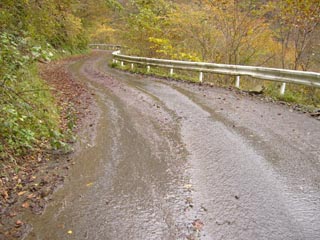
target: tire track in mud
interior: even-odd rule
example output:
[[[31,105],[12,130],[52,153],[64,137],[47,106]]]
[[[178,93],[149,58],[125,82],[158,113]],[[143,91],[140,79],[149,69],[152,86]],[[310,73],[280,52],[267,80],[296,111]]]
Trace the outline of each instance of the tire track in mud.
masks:
[[[230,124],[234,119],[219,114],[217,110],[212,110],[195,99],[207,95],[200,91],[199,95],[189,92],[187,84],[178,84],[146,78],[143,89],[151,94],[162,102],[180,118],[182,139],[189,153],[190,171],[191,180],[197,190],[194,195],[195,206],[199,210],[197,215],[203,216],[203,220],[206,225],[202,237],[204,239],[267,239],[313,239],[320,238],[320,226],[319,180],[316,168],[319,172],[319,151],[316,147],[320,140],[315,137],[319,133],[318,122],[305,116],[300,115],[279,107],[269,109],[270,113],[277,115],[278,119],[264,117],[265,123],[280,121],[288,118],[289,127],[279,123],[279,128],[275,125],[268,125],[273,127],[271,134],[260,130],[254,131],[250,130],[250,121],[260,121],[260,115],[251,117],[246,126],[236,132],[233,125],[230,129]],[[295,127],[300,132],[307,128],[307,136],[300,135],[301,139],[291,141],[286,137],[292,135],[290,127]],[[309,135],[311,128],[315,130],[313,139]],[[290,161],[298,166],[298,171],[294,166],[290,166]],[[299,123],[299,119],[304,119],[303,126]],[[264,104],[263,109],[268,108],[268,104]],[[252,101],[251,105],[256,105],[256,101]],[[309,180],[301,182],[300,178]],[[304,162],[303,168],[300,161]],[[223,110],[220,106],[219,110]]]
[[[224,104],[222,113],[218,98],[229,97],[224,90],[211,90],[182,83],[172,83],[143,76],[125,73],[108,67],[107,60],[111,58],[109,53],[98,51],[71,70],[82,81],[87,83],[94,93],[101,112],[95,144],[79,153],[79,162],[71,174],[69,183],[57,194],[54,203],[35,225],[34,239],[45,239],[46,235],[53,239],[64,239],[68,228],[73,230],[73,235],[68,235],[69,239],[281,239],[320,239],[320,220],[319,183],[314,175],[313,181],[297,186],[295,181],[289,181],[289,176],[293,178],[298,173],[308,177],[308,169],[319,169],[317,162],[317,150],[311,146],[317,145],[317,141],[305,145],[310,152],[304,162],[310,165],[300,172],[290,170],[282,171],[280,167],[289,166],[282,163],[302,150],[290,145],[290,141],[286,140],[286,132],[275,129],[275,134],[262,127],[256,131],[252,126],[260,125],[255,121],[261,121],[260,116],[251,115],[247,112],[240,112],[232,106],[233,96],[229,96],[230,106]],[[289,156],[282,156],[271,142],[276,136],[284,139],[283,144]],[[306,120],[311,127],[320,133],[315,122]],[[238,117],[246,119],[239,122],[236,130],[233,125]],[[248,99],[247,104],[255,105],[254,100]],[[297,191],[300,186],[304,186],[305,192]],[[273,114],[280,109],[269,109],[270,113]],[[277,166],[272,158],[279,158]],[[84,166],[90,160],[89,170]],[[272,123],[271,119],[265,119],[266,123]],[[294,113],[287,113],[299,119]],[[61,208],[59,202],[66,202]],[[309,142],[314,139],[302,138]],[[262,102],[258,107],[265,108]],[[62,229],[57,223],[64,225]]]
[[[186,205],[185,200],[188,193],[183,187],[187,181],[184,176],[186,152],[175,129],[180,129],[172,115],[165,110],[163,105],[147,94],[126,85],[120,80],[114,79],[97,69],[97,64],[102,60],[101,56],[93,56],[76,64],[71,70],[80,81],[86,82],[94,94],[101,115],[96,128],[97,135],[93,144],[86,144],[75,157],[77,162],[76,166],[71,170],[69,180],[62,189],[55,194],[55,199],[44,214],[38,219],[31,221],[33,229],[28,239],[129,239],[182,239],[188,235],[188,227],[191,223],[185,220],[184,213]]]
[[[182,122],[182,130],[183,140],[187,143],[186,147],[190,153],[189,160],[191,164],[190,174],[192,183],[197,190],[193,197],[197,207],[203,207],[207,210],[201,214],[201,218],[206,225],[206,235],[202,239],[305,239],[313,239],[319,235],[317,225],[319,218],[310,217],[306,215],[319,209],[303,199],[296,200],[287,192],[288,188],[284,179],[276,173],[265,158],[257,153],[243,138],[233,131],[226,128],[224,124],[212,118],[210,114],[201,108],[189,99],[175,90],[160,84],[155,91],[156,84],[152,84],[149,89],[159,96],[163,96],[162,100],[166,102],[170,108],[179,111]]]

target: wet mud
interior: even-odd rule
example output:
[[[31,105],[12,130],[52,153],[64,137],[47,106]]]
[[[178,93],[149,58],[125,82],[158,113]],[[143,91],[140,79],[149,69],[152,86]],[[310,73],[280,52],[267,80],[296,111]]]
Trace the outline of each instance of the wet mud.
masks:
[[[305,115],[294,112],[287,107],[264,102],[248,96],[242,96],[228,90],[165,80],[122,72],[109,67],[110,52],[97,51],[88,58],[80,60],[69,68],[79,81],[87,84],[93,93],[97,106],[96,124],[84,130],[74,161],[75,163],[63,188],[56,192],[51,203],[40,217],[26,215],[24,221],[31,222],[32,230],[26,239],[320,239],[320,149],[320,122]]]

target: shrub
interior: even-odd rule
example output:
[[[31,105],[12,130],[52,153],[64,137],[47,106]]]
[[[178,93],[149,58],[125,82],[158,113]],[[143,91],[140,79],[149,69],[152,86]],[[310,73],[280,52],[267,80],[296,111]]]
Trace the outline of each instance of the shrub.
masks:
[[[40,59],[45,60],[50,60],[53,56],[52,52],[39,46],[30,46],[25,38],[19,37],[3,32],[0,36],[0,126],[0,159],[14,158],[25,154],[31,150],[34,150],[34,146],[48,147],[50,142],[54,142],[54,147],[62,144],[63,135],[59,133],[59,115],[49,88],[38,76],[37,68],[35,62]]]

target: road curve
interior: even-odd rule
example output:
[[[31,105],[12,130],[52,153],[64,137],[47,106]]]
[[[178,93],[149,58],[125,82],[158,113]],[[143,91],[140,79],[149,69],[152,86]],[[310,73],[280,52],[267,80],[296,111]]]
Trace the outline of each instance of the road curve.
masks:
[[[38,217],[25,216],[34,228],[26,239],[222,239],[241,239],[245,240],[266,239],[320,239],[320,122],[304,114],[294,112],[284,105],[269,103],[256,97],[244,96],[228,90],[179,82],[172,82],[123,72],[107,67],[112,54],[104,51],[97,51],[84,59],[80,60],[70,67],[73,76],[88,85],[95,97],[97,124],[87,129],[79,144],[81,148],[74,157],[76,164],[72,167],[68,181],[56,194],[44,214]]]

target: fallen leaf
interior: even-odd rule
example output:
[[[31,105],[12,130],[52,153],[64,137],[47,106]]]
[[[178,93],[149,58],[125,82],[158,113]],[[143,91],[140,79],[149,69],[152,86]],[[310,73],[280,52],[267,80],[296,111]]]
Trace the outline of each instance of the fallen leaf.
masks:
[[[22,205],[23,208],[29,208],[30,204],[28,202],[24,202]]]
[[[202,221],[200,219],[196,219],[192,224],[195,229],[199,231],[201,231],[204,225]]]
[[[95,183],[92,182],[85,185],[88,187],[90,187]]]
[[[65,227],[65,225],[64,224],[60,224],[59,223],[58,228],[64,229]]]
[[[4,191],[2,194],[3,197],[5,201],[9,198],[9,196],[7,192],[8,191]]]
[[[31,199],[35,197],[35,194],[30,194],[26,197],[29,199]]]
[[[67,233],[71,235],[72,233],[73,235],[73,231],[71,230],[70,229]]]
[[[16,222],[16,226],[19,227],[23,225],[23,222],[21,220],[17,220]]]
[[[10,212],[8,216],[11,217],[11,218],[16,216],[18,214],[15,212]]]
[[[20,196],[24,195],[27,191],[22,191],[18,193],[18,196]]]

